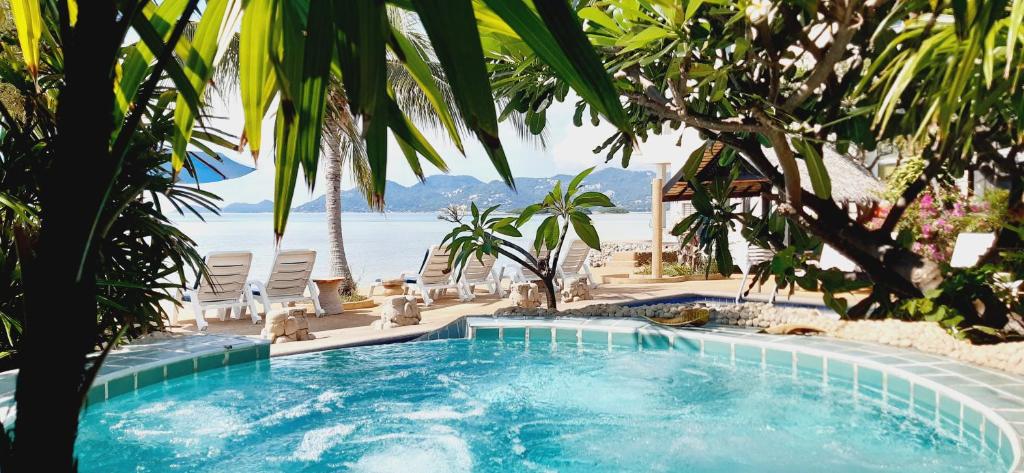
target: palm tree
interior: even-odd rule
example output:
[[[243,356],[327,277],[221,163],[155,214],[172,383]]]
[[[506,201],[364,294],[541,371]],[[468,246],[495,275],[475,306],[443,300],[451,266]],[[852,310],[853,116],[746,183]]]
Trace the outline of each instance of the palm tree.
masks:
[[[250,149],[259,150],[259,127],[276,102],[274,234],[283,235],[300,169],[308,186],[316,180],[331,69],[341,71],[352,114],[359,118],[376,201],[382,201],[386,179],[387,133],[393,133],[414,170],[418,170],[420,156],[436,166],[443,162],[385,87],[387,50],[403,52],[404,64],[428,92],[450,135],[458,142],[454,120],[419,58],[405,53],[407,45],[388,21],[383,2],[370,0],[338,2],[298,0],[192,0],[159,2],[94,0],[85,9],[68,0],[10,2],[24,67],[34,81],[39,79],[41,45],[60,49],[64,72],[57,87],[55,125],[47,172],[39,174],[40,228],[33,255],[22,261],[24,274],[46,276],[25,285],[24,363],[17,378],[17,435],[10,445],[2,435],[0,453],[9,456],[3,470],[73,471],[76,467],[73,452],[82,402],[89,385],[85,373],[101,366],[102,359],[89,359],[101,327],[97,319],[99,247],[107,235],[98,220],[113,209],[110,187],[140,155],[131,145],[152,99],[164,100],[157,87],[167,78],[176,86],[171,162],[176,170],[183,167],[206,89],[229,36],[240,22],[240,89]],[[501,143],[480,37],[495,28],[516,33],[560,73],[578,93],[624,131],[630,128],[611,81],[590,47],[568,3],[480,0],[416,0],[392,3],[417,12],[447,78],[465,127],[477,138],[505,183],[515,186]],[[202,3],[202,10],[192,42],[181,42],[183,31]],[[140,37],[139,44],[119,49],[126,37]],[[62,329],[51,330],[54,312],[61,314]],[[52,287],[61,287],[62,297],[52,298]],[[54,30],[41,36],[43,23]]]

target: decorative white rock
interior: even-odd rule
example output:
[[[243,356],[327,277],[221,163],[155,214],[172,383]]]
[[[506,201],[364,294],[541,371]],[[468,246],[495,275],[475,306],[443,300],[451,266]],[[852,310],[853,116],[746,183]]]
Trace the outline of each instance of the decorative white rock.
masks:
[[[378,330],[402,326],[419,324],[421,319],[420,311],[415,297],[401,295],[403,296],[390,296],[385,299],[378,310],[380,319],[373,324]]]
[[[261,332],[261,338],[268,339],[275,343],[282,343],[296,341],[302,341],[315,339],[315,335],[309,332],[308,322],[306,318],[306,310],[302,308],[284,308],[270,311],[267,315],[265,325]]]
[[[574,302],[584,300],[589,300],[593,299],[590,288],[589,281],[585,278],[576,278],[569,280],[561,290],[561,298],[563,302]]]
[[[510,288],[511,293],[510,298],[511,302],[517,307],[527,309],[538,308],[541,304],[541,292],[537,284],[533,283],[513,283]]]

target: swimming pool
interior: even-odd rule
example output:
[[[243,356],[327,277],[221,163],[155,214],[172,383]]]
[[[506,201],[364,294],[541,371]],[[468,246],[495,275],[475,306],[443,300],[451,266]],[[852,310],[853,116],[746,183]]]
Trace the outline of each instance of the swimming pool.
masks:
[[[507,341],[457,339],[337,350],[241,364],[166,381],[91,406],[84,415],[77,450],[83,471],[616,471],[788,472],[799,471],[1004,472],[1010,467],[969,436],[957,436],[930,421],[869,396],[855,396],[849,383],[794,376],[792,370],[694,354],[688,351],[618,349],[614,346],[559,342],[554,338]]]

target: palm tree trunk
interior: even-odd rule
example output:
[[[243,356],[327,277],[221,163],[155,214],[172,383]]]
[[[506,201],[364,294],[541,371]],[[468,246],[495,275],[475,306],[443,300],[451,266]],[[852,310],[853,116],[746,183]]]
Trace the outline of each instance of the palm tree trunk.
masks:
[[[82,400],[81,394],[86,355],[93,349],[97,334],[96,271],[96,251],[89,246],[93,219],[99,211],[105,187],[116,171],[108,143],[113,129],[112,52],[119,46],[114,1],[97,1],[80,10],[73,38],[69,38],[65,48],[65,83],[57,108],[57,150],[48,172],[41,176],[41,227],[35,260],[26,268],[26,317],[21,351],[23,364],[17,379],[17,412],[13,467],[4,470],[58,472],[76,470],[73,452]]]
[[[342,293],[351,293],[355,291],[356,286],[345,254],[341,218],[342,207],[341,194],[342,162],[344,149],[343,138],[339,138],[337,141],[331,140],[326,168],[327,193],[325,197],[331,260],[330,267],[331,275],[346,278],[341,287]]]

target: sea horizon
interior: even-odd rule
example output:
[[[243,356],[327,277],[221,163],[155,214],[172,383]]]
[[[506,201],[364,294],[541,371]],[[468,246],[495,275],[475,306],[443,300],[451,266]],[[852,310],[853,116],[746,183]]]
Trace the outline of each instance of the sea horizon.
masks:
[[[437,212],[389,212],[384,213],[374,212],[347,212],[342,214],[342,228],[347,259],[357,284],[368,285],[378,278],[395,278],[403,272],[416,270],[429,247],[440,243],[444,236],[454,227],[452,223],[437,219]],[[271,212],[203,214],[203,220],[193,215],[169,215],[176,226],[195,240],[201,255],[216,251],[251,251],[254,255],[250,278],[267,278],[277,246],[272,224],[272,213]],[[318,252],[313,277],[329,276],[330,259],[326,212],[291,212],[279,249],[312,249]],[[632,212],[625,214],[595,214],[591,216],[602,241],[647,240],[651,239],[650,212]],[[533,232],[542,219],[536,218],[524,228],[524,242],[532,241]],[[575,236],[570,230],[570,239]]]

